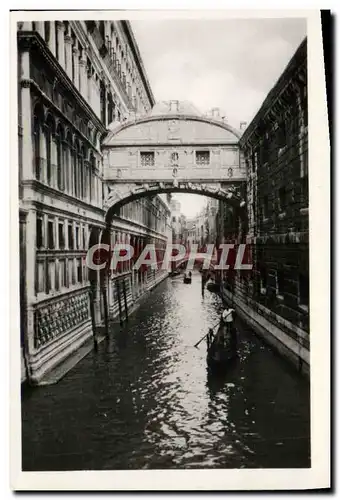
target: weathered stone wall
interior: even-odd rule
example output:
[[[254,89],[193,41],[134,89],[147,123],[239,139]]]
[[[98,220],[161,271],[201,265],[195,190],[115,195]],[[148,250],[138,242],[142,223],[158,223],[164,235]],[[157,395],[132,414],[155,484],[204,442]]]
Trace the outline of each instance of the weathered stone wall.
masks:
[[[277,328],[284,333],[280,342],[285,344],[284,352],[288,350],[300,359],[300,366],[310,362],[305,350],[309,350],[309,267],[308,182],[308,123],[307,100],[307,44],[306,39],[300,46],[280,78],[267,97],[254,119],[246,129],[240,141],[247,168],[247,239],[238,232],[238,239],[251,245],[253,265],[252,275],[237,274],[226,278],[223,287],[224,298],[234,300],[241,313],[262,323],[258,330],[270,337],[270,328],[274,332]],[[221,201],[220,208],[220,232],[226,241],[233,241],[238,223]],[[303,359],[299,347],[303,345]],[[305,334],[296,335],[297,329]]]

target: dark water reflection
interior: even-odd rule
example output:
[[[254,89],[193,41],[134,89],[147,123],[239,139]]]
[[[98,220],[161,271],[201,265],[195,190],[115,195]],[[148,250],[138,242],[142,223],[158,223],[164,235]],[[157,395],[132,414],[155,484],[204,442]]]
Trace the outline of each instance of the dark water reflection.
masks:
[[[215,295],[208,292],[201,296],[200,274],[196,274],[191,285],[183,285],[181,278],[165,280],[145,301],[125,329],[113,331],[110,346],[100,344],[98,353],[91,353],[55,386],[37,388],[23,395],[23,470],[112,469],[174,468],[309,467],[309,385],[254,335],[246,326],[238,322],[240,359],[232,365],[224,378],[209,378],[206,369],[206,347],[204,342],[197,348],[192,347],[217,320],[221,309],[221,300]]]

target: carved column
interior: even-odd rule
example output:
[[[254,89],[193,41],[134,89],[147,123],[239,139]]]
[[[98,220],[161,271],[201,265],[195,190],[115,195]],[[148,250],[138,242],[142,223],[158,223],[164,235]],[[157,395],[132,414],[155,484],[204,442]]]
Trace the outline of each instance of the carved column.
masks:
[[[101,299],[100,292],[101,294],[100,283],[100,272],[98,269],[96,272],[96,278],[95,283],[92,284],[93,296],[94,303],[95,321],[96,325],[100,325],[102,321],[101,314]],[[99,244],[101,240],[101,231],[98,231],[97,238],[95,242],[92,244]]]
[[[65,57],[66,55],[65,65],[66,73],[72,82],[72,39],[69,33],[68,32],[65,36]]]
[[[65,26],[63,22],[61,21],[57,21],[56,24],[57,31],[58,45],[58,50],[57,57],[60,64],[64,69],[65,67],[65,55],[64,36]]]
[[[55,25],[55,21],[51,21],[50,23],[49,21],[50,27],[50,34],[48,44],[50,50],[55,57],[56,55],[56,40]]]
[[[61,144],[62,152],[62,166],[61,164],[62,172],[62,184],[64,191],[68,193],[69,191],[69,182],[68,161],[68,157],[69,153],[68,150],[68,146],[66,140],[63,140]]]
[[[27,332],[26,330],[28,352],[31,354],[34,350],[34,310],[33,305],[35,298],[35,291],[36,269],[37,264],[36,259],[36,211],[31,209],[27,215],[26,238],[26,282],[27,304]]]
[[[55,290],[59,291],[58,290],[60,289],[61,279],[60,272],[59,259],[59,255],[57,255],[55,259],[55,278],[54,276]],[[59,218],[55,216],[55,246],[56,250],[60,250],[59,231]]]
[[[32,21],[28,21],[21,23],[22,25],[20,29],[23,31],[31,31],[32,29]]]
[[[92,98],[93,93],[92,84],[92,80],[93,70],[91,66],[89,67],[87,67],[87,93],[86,98],[90,106],[93,107],[93,96]]]
[[[88,85],[87,87],[88,81],[86,71],[86,56],[85,51],[86,50],[82,49],[82,54],[79,61],[79,69],[78,67],[79,75],[79,91],[86,100],[87,96],[87,91]]]
[[[35,22],[36,30],[40,35],[43,39],[45,39],[45,35],[44,22],[38,21],[40,22]]]
[[[79,91],[79,52],[77,48],[77,43],[74,47],[73,45],[73,53],[74,71],[74,82],[75,86]]]
[[[22,153],[22,179],[26,180],[34,178],[34,157],[33,152],[32,129],[31,100],[29,76],[29,53],[25,51],[22,55],[22,76],[20,93],[21,95],[21,123],[18,124],[22,127],[22,132],[23,140],[21,141]]]
[[[40,136],[40,179],[43,183],[47,183],[47,159],[46,138],[46,131],[43,127]]]
[[[58,189],[58,171],[57,150],[57,139],[55,135],[52,136],[51,145],[51,180],[50,185],[54,188]]]

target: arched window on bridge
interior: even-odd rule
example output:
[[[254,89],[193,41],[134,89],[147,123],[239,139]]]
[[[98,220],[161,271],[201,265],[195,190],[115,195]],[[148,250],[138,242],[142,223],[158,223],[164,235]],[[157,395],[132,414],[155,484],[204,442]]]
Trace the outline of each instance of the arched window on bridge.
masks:
[[[204,166],[210,164],[210,151],[208,150],[199,150],[201,151],[196,151],[196,165]]]

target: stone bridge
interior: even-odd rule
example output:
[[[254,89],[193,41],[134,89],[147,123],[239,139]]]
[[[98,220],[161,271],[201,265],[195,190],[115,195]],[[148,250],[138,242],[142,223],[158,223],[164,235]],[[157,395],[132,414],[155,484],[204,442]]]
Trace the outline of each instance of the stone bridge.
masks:
[[[246,168],[239,146],[240,131],[236,130],[220,118],[208,117],[199,113],[191,104],[175,101],[168,103],[161,103],[155,106],[148,115],[128,117],[125,122],[111,124],[107,135],[103,142],[105,192],[105,207],[108,220],[116,207],[141,197],[171,192],[199,194],[225,200],[237,209],[245,205]]]

